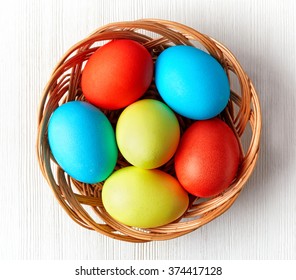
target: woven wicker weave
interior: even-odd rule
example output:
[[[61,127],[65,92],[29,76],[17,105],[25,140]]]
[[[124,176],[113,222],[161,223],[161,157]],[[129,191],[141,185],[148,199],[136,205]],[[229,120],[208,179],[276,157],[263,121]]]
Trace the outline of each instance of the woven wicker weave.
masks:
[[[236,59],[228,49],[213,39],[187,26],[174,22],[150,19],[108,24],[98,29],[89,36],[72,47],[60,60],[54,70],[44,90],[42,99],[40,103],[38,123],[37,155],[42,172],[60,204],[74,221],[84,227],[116,239],[133,242],[140,242],[171,239],[191,232],[211,221],[223,213],[234,203],[252,172],[257,160],[260,140],[261,122],[260,104],[255,90],[252,83]],[[85,63],[99,46],[113,39],[131,39],[139,42],[145,46],[152,55],[155,60],[160,52],[169,46],[182,44],[201,47],[217,59],[225,69],[231,84],[231,97],[227,107],[219,116],[233,129],[241,145],[242,160],[237,177],[229,188],[221,195],[208,199],[190,197],[190,206],[181,219],[167,225],[151,229],[140,229],[122,225],[109,216],[102,204],[101,195],[102,183],[93,185],[81,183],[71,178],[58,166],[51,154],[48,143],[47,130],[49,118],[54,110],[60,105],[71,100],[84,100],[80,85],[81,75]],[[104,112],[114,126],[121,110]],[[159,98],[153,81],[144,98]],[[178,116],[182,132],[193,122],[188,119]],[[173,160],[161,168],[166,172],[174,175]],[[120,155],[115,169],[129,165]]]

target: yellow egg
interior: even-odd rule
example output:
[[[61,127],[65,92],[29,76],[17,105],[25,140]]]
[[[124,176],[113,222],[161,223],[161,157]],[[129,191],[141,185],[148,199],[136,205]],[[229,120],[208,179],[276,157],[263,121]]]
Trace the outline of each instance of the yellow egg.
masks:
[[[188,206],[189,200],[187,192],[183,189],[178,181],[170,175],[160,170],[147,170],[139,168],[133,166],[129,166],[114,172],[104,183],[102,191],[102,198],[103,204],[107,212],[116,220],[127,225],[142,228],[151,228],[167,224],[179,218],[186,210]]]
[[[151,169],[156,168],[164,164],[172,158],[178,146],[180,138],[180,129],[178,121],[172,110],[165,104],[159,101],[151,99],[145,99],[136,102],[127,107],[121,114],[118,120],[116,131],[116,137],[118,146],[120,151],[126,160],[133,165],[139,167],[146,169]]]

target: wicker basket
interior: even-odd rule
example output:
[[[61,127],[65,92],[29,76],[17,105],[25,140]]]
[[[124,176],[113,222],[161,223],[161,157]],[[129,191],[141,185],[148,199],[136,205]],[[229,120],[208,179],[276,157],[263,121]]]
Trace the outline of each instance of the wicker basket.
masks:
[[[260,140],[261,124],[261,117],[259,101],[252,83],[236,59],[228,49],[213,39],[187,26],[171,21],[149,19],[109,24],[98,29],[89,36],[75,45],[61,58],[53,72],[48,83],[45,87],[39,109],[37,147],[38,160],[43,174],[60,204],[74,221],[84,227],[116,239],[133,242],[142,242],[156,240],[167,240],[181,236],[193,231],[216,218],[228,209],[235,201],[252,172],[257,160]],[[160,52],[171,45],[192,45],[204,49],[218,60],[224,68],[230,81],[231,89],[231,97],[226,108],[219,116],[232,128],[240,143],[242,159],[237,177],[224,193],[210,199],[202,199],[195,197],[190,197],[190,205],[182,218],[167,225],[151,229],[142,229],[130,227],[119,223],[109,216],[102,204],[101,195],[102,183],[92,185],[78,182],[66,174],[57,164],[51,154],[48,143],[47,130],[49,118],[54,110],[63,103],[73,100],[84,100],[80,85],[81,75],[85,63],[98,47],[110,39],[133,39],[144,45],[152,55],[155,60]],[[114,126],[121,110],[104,112]],[[153,81],[144,98],[159,98]],[[182,132],[190,125],[191,121],[178,115]],[[161,168],[174,176],[173,160]],[[116,169],[129,165],[119,154]]]

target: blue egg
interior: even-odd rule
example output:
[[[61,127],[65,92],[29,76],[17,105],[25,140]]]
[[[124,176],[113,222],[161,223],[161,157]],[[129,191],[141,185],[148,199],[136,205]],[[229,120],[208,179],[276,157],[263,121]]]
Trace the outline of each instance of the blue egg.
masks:
[[[55,159],[62,169],[72,177],[77,180],[82,182],[91,184],[100,182],[106,179],[113,171],[117,161],[118,151],[115,138],[115,134],[110,122],[104,114],[99,109],[88,103],[80,101],[73,101],[64,104],[57,108],[53,113],[49,121],[48,130],[48,138],[51,151]]]
[[[196,120],[202,120],[212,118],[219,114],[227,105],[230,95],[230,85],[226,74],[224,70],[217,60],[210,55],[203,51],[194,47],[181,45],[167,48],[159,56],[156,61],[155,72],[155,83],[160,95],[167,104],[177,113],[185,117]]]

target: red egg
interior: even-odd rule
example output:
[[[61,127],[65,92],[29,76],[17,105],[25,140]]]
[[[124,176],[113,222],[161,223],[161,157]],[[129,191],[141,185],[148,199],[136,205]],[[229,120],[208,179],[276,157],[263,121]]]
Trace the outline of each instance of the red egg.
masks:
[[[232,130],[221,119],[215,118],[202,121],[197,121],[186,130],[182,138],[175,156],[175,168],[177,177],[182,186],[190,193],[199,197],[209,197],[214,196],[222,192],[229,186],[235,177],[239,166],[240,158],[240,151],[238,142]]]
[[[107,109],[117,109],[122,108],[132,103],[141,97],[148,88],[152,80],[153,74],[153,63],[151,55],[146,48],[136,41],[123,39],[112,41],[104,45],[94,52],[86,64],[82,74],[81,86],[84,95],[89,102],[100,108]]]

